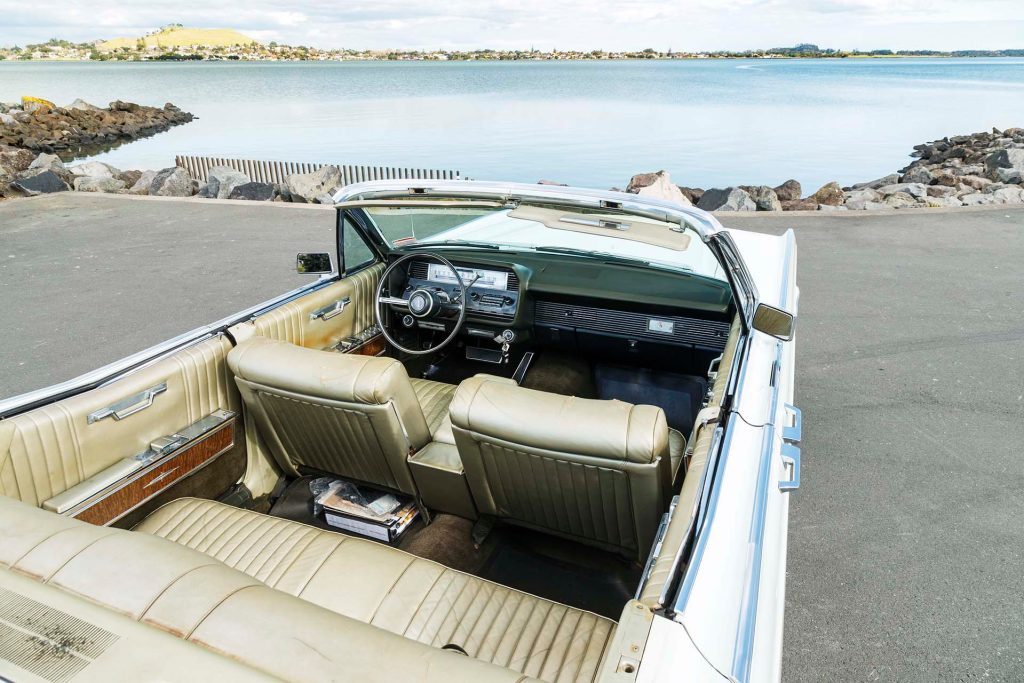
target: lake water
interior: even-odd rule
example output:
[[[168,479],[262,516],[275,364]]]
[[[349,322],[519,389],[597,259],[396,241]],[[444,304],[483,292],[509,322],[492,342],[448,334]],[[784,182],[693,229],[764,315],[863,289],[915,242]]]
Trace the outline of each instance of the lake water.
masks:
[[[543,178],[594,188],[623,187],[633,173],[667,168],[677,184],[706,187],[736,184],[776,184],[793,176],[811,190],[830,180],[850,183],[875,178],[905,165],[913,145],[948,135],[1024,125],[1024,59],[855,59],[847,60],[744,60],[569,62],[120,63],[46,63],[0,62],[0,101],[12,101],[27,93],[66,104],[78,96],[100,105],[118,98],[157,106],[169,101],[199,116],[197,121],[95,157],[123,168],[157,168],[172,165],[175,154],[454,169],[474,178],[533,182]]]

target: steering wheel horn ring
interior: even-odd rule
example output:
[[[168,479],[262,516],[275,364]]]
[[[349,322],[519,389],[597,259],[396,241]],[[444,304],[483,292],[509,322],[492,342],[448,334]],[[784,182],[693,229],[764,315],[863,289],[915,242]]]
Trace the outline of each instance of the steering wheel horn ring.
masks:
[[[374,310],[377,323],[385,339],[397,349],[411,355],[424,355],[441,349],[453,340],[461,328],[466,316],[467,306],[467,287],[458,271],[452,263],[438,254],[426,252],[408,254],[399,258],[387,267],[380,277],[376,292]],[[390,278],[398,266],[414,258],[436,260],[448,268],[453,274],[458,285],[458,296],[444,301],[435,293],[425,288],[418,288],[411,293],[408,299],[385,295],[384,291]],[[458,308],[458,316],[451,330],[441,342],[424,349],[411,349],[400,344],[388,330],[386,308],[404,309],[406,313],[419,320],[426,320],[453,306]]]

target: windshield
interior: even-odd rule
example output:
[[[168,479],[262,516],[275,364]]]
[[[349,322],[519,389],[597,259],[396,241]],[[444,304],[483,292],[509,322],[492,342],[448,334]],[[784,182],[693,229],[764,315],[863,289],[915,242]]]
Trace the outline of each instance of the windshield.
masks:
[[[489,206],[472,207],[420,206],[399,207],[393,206],[365,207],[364,210],[385,241],[398,250],[450,245],[486,249],[559,253],[575,256],[609,258],[688,272],[724,281],[726,275],[712,252],[691,227],[625,214],[522,204],[513,208]]]

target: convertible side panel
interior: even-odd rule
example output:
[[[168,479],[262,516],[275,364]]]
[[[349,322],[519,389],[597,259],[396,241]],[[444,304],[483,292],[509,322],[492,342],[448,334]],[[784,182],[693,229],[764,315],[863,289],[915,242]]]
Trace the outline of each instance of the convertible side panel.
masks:
[[[361,332],[375,324],[374,305],[375,291],[383,268],[383,264],[376,264],[258,316],[251,321],[234,326],[228,330],[236,341],[240,342],[253,336],[262,336],[318,350],[332,346],[342,339]],[[337,305],[341,311],[333,315],[331,307]],[[325,314],[320,312],[329,309]]]
[[[171,435],[221,410],[239,413],[240,399],[226,364],[226,355],[232,346],[225,336],[219,335],[175,352],[170,356],[99,388],[0,421],[0,494],[37,506],[128,458],[144,453],[154,441]],[[237,457],[235,481],[243,474],[245,460]]]

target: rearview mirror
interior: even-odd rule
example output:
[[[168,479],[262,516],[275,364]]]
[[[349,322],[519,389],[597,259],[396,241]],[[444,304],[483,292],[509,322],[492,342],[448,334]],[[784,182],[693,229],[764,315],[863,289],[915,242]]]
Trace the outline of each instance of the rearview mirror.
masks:
[[[789,341],[793,339],[795,328],[796,318],[793,314],[781,309],[762,303],[757,306],[753,319],[753,328],[778,339],[785,341]]]
[[[329,253],[298,253],[296,259],[296,269],[299,274],[328,274],[333,272],[331,257]]]

